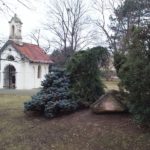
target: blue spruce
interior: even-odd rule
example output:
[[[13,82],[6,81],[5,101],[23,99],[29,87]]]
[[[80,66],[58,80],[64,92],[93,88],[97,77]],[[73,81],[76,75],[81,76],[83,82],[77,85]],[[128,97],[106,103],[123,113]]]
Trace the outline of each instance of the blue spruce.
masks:
[[[35,111],[43,113],[46,117],[51,118],[60,115],[68,113],[73,112],[79,108],[78,102],[77,101],[73,101],[72,98],[70,90],[70,80],[69,76],[64,69],[56,68],[52,68],[49,74],[47,75],[46,75],[45,79],[42,83],[42,89],[36,95],[32,96],[32,99],[24,104],[25,111]]]

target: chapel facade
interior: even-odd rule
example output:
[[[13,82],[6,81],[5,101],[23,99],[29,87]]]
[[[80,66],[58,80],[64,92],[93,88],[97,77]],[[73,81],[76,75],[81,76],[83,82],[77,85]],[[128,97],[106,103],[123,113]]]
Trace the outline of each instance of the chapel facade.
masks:
[[[41,87],[41,81],[44,80],[45,75],[49,72],[49,65],[53,63],[49,56],[44,52],[44,50],[37,45],[32,44],[28,43],[24,43],[22,40],[22,23],[20,19],[18,18],[16,14],[12,18],[9,23],[10,27],[10,30],[9,39],[0,50],[0,88],[7,88],[12,89],[10,88],[17,89],[30,89],[37,88]]]

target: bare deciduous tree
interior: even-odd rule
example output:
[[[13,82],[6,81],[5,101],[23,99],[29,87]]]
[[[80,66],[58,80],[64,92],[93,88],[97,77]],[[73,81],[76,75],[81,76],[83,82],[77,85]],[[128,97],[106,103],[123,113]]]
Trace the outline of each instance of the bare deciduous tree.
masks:
[[[41,34],[41,30],[39,29],[37,29],[33,31],[29,34],[29,37],[32,41],[33,39],[33,41],[36,45],[40,46]]]
[[[51,41],[49,40],[50,39],[45,36],[43,35],[45,34],[43,34],[41,29],[36,29],[32,31],[28,36],[28,38],[31,42],[32,43],[33,43],[43,48],[46,53],[49,53],[51,46]]]
[[[67,1],[59,0],[54,0],[53,3],[50,1],[49,0],[48,11],[48,22],[44,25],[46,25],[46,29],[52,33],[53,33],[53,39],[50,41],[55,44],[56,47],[54,48],[58,48],[61,49],[65,51],[68,47],[73,51],[79,50],[79,49],[84,47],[87,43],[87,39],[89,39],[90,32],[86,31],[85,29],[86,27],[89,22],[88,18],[89,19],[86,14],[87,10],[82,0],[65,0]]]
[[[118,33],[116,32],[117,33],[112,33],[109,27],[109,16],[110,14],[114,14],[116,7],[117,6],[121,4],[123,2],[120,0],[107,0],[109,1],[101,0],[94,0],[94,2],[93,7],[97,14],[98,14],[98,18],[95,19],[97,20],[94,20],[95,25],[97,26],[99,31],[103,33],[106,37],[107,41],[112,48],[114,52],[115,51],[117,50],[117,46],[116,39]]]

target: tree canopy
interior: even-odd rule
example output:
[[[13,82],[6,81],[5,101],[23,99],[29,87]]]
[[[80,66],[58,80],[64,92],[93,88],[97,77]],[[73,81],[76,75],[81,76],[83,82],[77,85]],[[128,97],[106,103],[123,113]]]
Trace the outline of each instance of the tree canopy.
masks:
[[[128,50],[128,54],[124,56],[126,59],[121,65],[118,71],[118,74],[121,80],[121,84],[125,90],[126,91],[128,92],[128,96],[127,103],[129,110],[133,115],[135,120],[139,123],[146,124],[144,125],[149,125],[150,121],[150,82],[149,78],[150,70],[150,26],[145,26],[143,27],[135,27],[133,31],[132,32],[131,41]]]

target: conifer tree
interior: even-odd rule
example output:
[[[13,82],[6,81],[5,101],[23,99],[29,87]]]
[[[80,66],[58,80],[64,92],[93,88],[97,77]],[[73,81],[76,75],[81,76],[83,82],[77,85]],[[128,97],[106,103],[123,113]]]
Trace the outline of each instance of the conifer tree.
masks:
[[[47,77],[45,79],[42,83],[42,87],[43,86],[42,90],[32,97],[32,99],[24,104],[25,108],[25,111],[37,111],[43,113],[44,113],[45,116],[50,118],[56,116],[60,114],[72,112],[78,109],[78,105],[77,101],[72,101],[72,99],[71,94],[69,90],[70,82],[69,76],[66,73],[64,69],[53,68],[49,74],[45,76]]]

